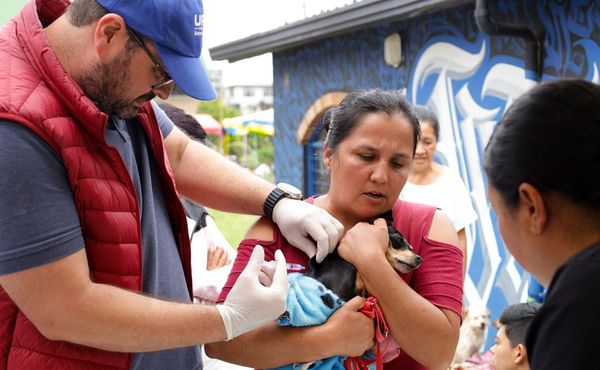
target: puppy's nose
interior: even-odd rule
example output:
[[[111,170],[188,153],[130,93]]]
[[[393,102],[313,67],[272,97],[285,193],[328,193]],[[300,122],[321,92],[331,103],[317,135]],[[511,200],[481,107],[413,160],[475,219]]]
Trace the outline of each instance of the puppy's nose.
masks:
[[[416,264],[418,265],[420,264],[422,260],[421,256],[417,255],[415,257]]]

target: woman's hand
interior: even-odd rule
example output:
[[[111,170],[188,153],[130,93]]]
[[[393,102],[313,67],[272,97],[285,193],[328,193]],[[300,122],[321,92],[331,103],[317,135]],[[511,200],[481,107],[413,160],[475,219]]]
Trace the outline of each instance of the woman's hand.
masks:
[[[325,325],[331,333],[333,340],[328,343],[328,347],[331,344],[329,356],[339,355],[346,356],[360,356],[366,351],[374,346],[374,327],[373,320],[360,312],[359,311],[363,306],[365,299],[358,296],[350,300],[336,311],[328,320]]]
[[[365,263],[373,261],[374,257],[380,256],[384,256],[389,244],[389,238],[386,221],[381,218],[375,221],[372,225],[365,222],[358,223],[344,235],[338,247],[338,254],[345,260],[352,264],[360,270],[361,263]]]

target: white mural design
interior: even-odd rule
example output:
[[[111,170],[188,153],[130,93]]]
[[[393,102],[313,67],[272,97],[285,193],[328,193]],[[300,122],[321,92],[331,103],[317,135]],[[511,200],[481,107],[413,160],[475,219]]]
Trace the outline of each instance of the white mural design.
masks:
[[[465,282],[465,304],[487,304],[493,312],[502,309],[504,305],[525,300],[527,293],[527,276],[506,250],[495,225],[495,220],[486,197],[486,180],[482,168],[483,152],[495,124],[513,100],[536,84],[527,78],[524,69],[500,60],[490,61],[486,51],[486,41],[481,38],[479,45],[462,48],[458,42],[436,42],[427,47],[419,56],[413,72],[409,98],[414,102],[430,106],[437,112],[440,124],[439,159],[462,177],[470,193],[473,204],[479,216],[479,220],[467,229],[468,251],[468,275]],[[492,297],[497,293],[504,297]],[[493,104],[483,104],[487,100]]]

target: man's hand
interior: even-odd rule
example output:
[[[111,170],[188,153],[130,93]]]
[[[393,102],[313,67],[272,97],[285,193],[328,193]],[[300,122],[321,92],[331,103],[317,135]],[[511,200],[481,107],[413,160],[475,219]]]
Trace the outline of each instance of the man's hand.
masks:
[[[293,245],[301,250],[311,258],[316,255],[316,261],[319,263],[330,253],[334,250],[343,232],[343,225],[326,211],[304,201],[288,199],[286,198],[278,201],[273,210],[273,220],[278,226],[286,239]]]
[[[264,261],[264,251],[262,246],[256,245],[245,268],[232,288],[224,304],[216,306],[220,313],[227,333],[227,340],[254,329],[268,322],[276,319],[285,311],[288,287],[286,261],[281,251],[277,250],[275,254],[276,268],[273,274],[271,285],[265,288],[259,281],[258,276]]]

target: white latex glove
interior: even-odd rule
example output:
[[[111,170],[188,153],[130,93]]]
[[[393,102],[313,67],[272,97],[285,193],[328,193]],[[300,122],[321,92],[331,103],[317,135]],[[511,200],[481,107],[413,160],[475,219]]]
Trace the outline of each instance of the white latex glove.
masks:
[[[268,287],[271,285],[273,280],[274,274],[276,270],[277,265],[276,261],[271,260],[273,261],[264,262],[260,271],[259,272],[258,277],[261,284]]]
[[[245,268],[232,288],[224,303],[216,306],[222,318],[227,334],[227,341],[239,335],[254,329],[268,322],[275,320],[285,311],[288,287],[286,261],[281,251],[277,250],[275,254],[276,266],[270,287],[265,287],[259,281],[258,276],[264,261],[264,251],[262,246],[256,245]]]
[[[334,250],[343,233],[343,225],[326,211],[311,204],[303,201],[285,198],[276,203],[274,208],[272,218],[274,222],[278,225],[285,238],[293,245],[304,252],[310,258],[316,255],[316,261],[319,263],[330,253]]]

